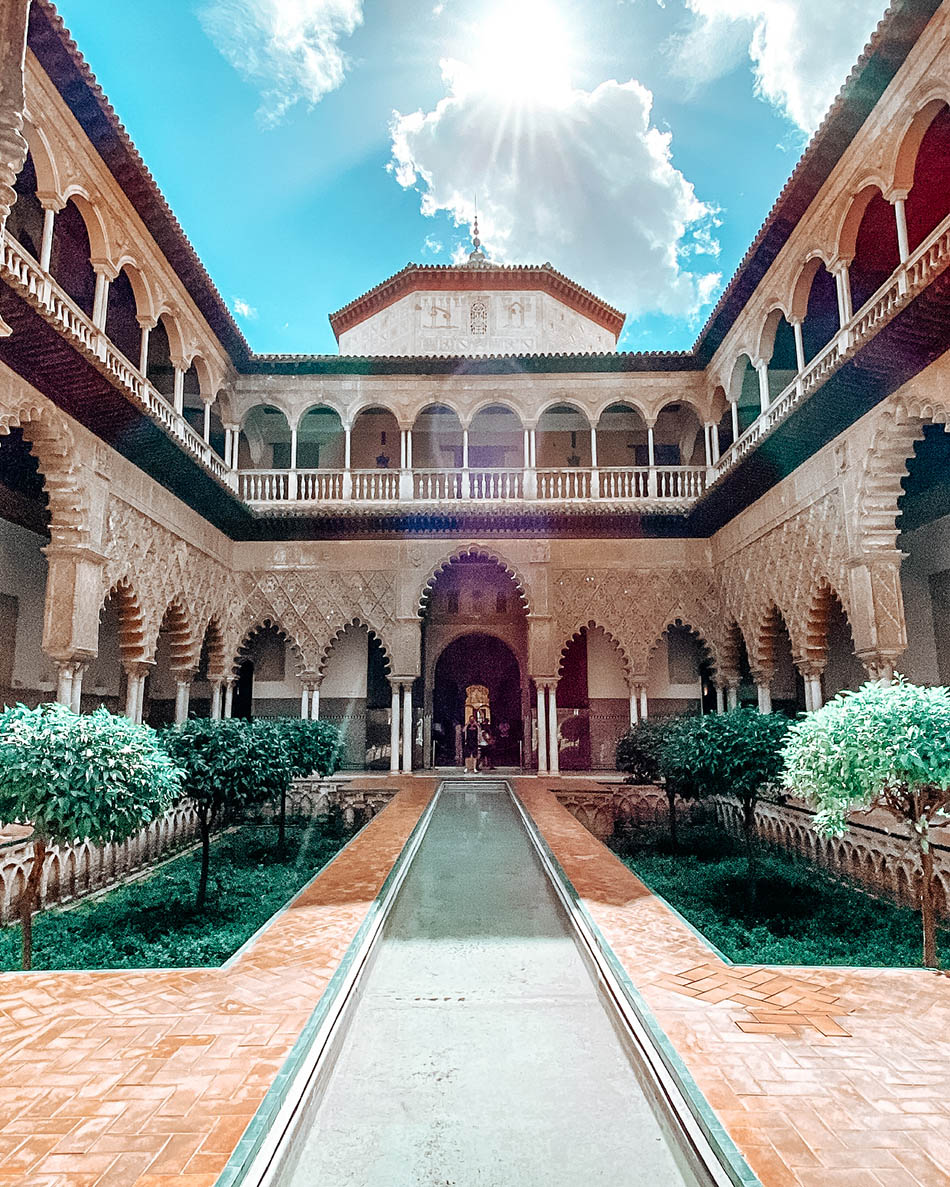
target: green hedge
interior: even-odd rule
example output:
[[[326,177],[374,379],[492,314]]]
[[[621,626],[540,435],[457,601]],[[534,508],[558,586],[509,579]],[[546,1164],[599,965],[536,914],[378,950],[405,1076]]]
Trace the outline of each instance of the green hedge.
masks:
[[[288,844],[284,850],[275,850],[276,827],[246,826],[213,841],[215,861],[211,872],[208,905],[201,910],[194,906],[201,856],[197,851],[181,856],[145,877],[69,909],[52,909],[36,919],[34,926],[34,969],[216,966],[226,959],[275,913],[342,847],[348,836],[337,814],[288,828]],[[7,970],[19,967],[19,927],[0,928],[0,969]]]
[[[672,905],[730,959],[743,964],[833,965],[913,967],[920,964],[919,919],[915,911],[872,897],[856,885],[840,881],[803,860],[796,860],[777,848],[762,848],[754,903],[749,910],[747,867],[738,841],[714,829],[691,829],[677,855],[670,853],[664,837],[641,830],[614,837],[611,844],[626,865]],[[943,930],[940,939],[944,952],[950,951],[950,934]]]

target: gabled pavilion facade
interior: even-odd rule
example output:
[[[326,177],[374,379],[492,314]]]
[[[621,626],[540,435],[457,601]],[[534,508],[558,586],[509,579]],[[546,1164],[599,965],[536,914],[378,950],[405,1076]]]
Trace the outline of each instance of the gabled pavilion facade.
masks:
[[[408,770],[458,764],[458,728],[478,696],[489,709],[501,765],[547,772],[612,767],[615,738],[638,716],[746,703],[808,711],[839,690],[898,669],[919,682],[950,682],[950,355],[950,0],[893,3],[690,352],[650,355],[615,350],[624,316],[550,266],[501,268],[476,248],[463,266],[409,266],[330,317],[341,353],[327,357],[254,355],[50,3],[0,5],[0,694],[5,702],[60,699],[83,711],[101,704],[157,724],[189,715],[304,713],[345,722],[348,767]]]

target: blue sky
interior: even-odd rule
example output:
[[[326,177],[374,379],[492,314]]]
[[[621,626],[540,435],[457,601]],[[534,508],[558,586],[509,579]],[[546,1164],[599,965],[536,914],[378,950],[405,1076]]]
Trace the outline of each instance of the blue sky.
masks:
[[[629,314],[621,349],[687,349],[765,217],[808,139],[883,12],[883,0],[508,0],[477,5],[451,0],[165,0],[159,4],[61,0],[59,10],[255,351],[336,353],[327,315],[409,262],[447,263],[468,244],[474,193],[477,189],[482,235],[494,259],[520,263],[548,261]]]

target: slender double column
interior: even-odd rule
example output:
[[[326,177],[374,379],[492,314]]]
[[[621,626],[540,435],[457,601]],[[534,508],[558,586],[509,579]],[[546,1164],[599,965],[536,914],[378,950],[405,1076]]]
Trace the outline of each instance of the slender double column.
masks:
[[[390,738],[391,750],[390,770],[395,773],[401,771],[408,774],[412,771],[413,742],[412,735],[412,698],[413,680],[400,680],[396,679],[391,681],[392,696],[391,709],[391,734]]]
[[[537,697],[538,751],[538,774],[549,773],[553,775],[559,774],[559,751],[557,721],[556,681],[536,681]]]
[[[57,702],[66,706],[76,713],[80,713],[83,678],[87,665],[84,661],[70,660],[57,663],[57,689],[56,698]]]
[[[127,681],[125,714],[132,722],[141,723],[143,714],[145,683],[149,665],[143,662],[129,664],[126,670]]]

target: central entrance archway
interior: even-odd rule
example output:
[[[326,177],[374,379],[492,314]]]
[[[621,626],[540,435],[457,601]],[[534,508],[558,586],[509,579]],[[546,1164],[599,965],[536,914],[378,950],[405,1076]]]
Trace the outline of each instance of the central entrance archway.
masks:
[[[434,675],[432,719],[433,756],[435,766],[457,766],[462,764],[462,732],[468,718],[474,714],[488,726],[492,740],[489,757],[494,766],[521,766],[523,733],[522,681],[518,660],[509,646],[494,636],[478,632],[462,635],[446,646],[436,662]]]
[[[498,768],[531,765],[531,720],[527,673],[527,608],[521,589],[508,570],[495,558],[475,548],[445,563],[429,586],[422,608],[423,734],[424,765],[455,767],[462,764],[460,737],[467,712],[480,707],[479,717],[489,717],[493,742],[491,759]]]

